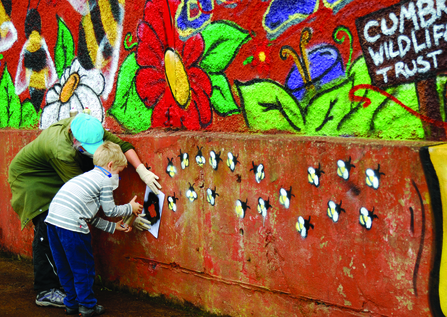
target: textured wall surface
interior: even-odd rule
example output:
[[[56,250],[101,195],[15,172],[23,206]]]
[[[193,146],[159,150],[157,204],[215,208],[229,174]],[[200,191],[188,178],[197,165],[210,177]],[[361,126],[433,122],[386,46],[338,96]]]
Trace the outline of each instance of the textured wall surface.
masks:
[[[123,137],[137,146],[139,155],[160,175],[165,195],[175,197],[175,211],[165,202],[158,239],[134,229],[130,234],[117,233],[112,235],[93,230],[98,274],[104,279],[176,300],[187,301],[212,312],[231,315],[280,316],[392,316],[441,316],[437,289],[439,264],[436,255],[441,248],[430,199],[419,156],[420,142],[393,142],[286,136],[253,136],[238,134],[174,132]],[[17,132],[4,130],[0,132],[0,140],[7,150],[3,157],[1,190],[4,194],[1,205],[0,222],[0,244],[9,250],[29,256],[33,229],[29,226],[21,233],[19,222],[9,204],[10,193],[6,180],[6,171],[9,161],[22,145],[35,137],[35,132]],[[121,174],[121,184],[115,195],[117,203],[125,203],[136,193],[141,200],[144,186],[132,168]],[[367,179],[367,169],[377,170],[381,165],[379,183]],[[210,162],[210,151],[221,155],[223,159],[214,170]],[[340,173],[337,160],[350,161],[349,175]],[[236,157],[238,162],[232,172],[226,162],[228,151]],[[180,152],[189,154],[189,164],[183,170],[179,156]],[[199,147],[206,163],[200,168],[195,159]],[[310,177],[309,171],[319,168],[321,172],[319,179]],[[266,211],[263,216],[259,203],[260,197],[265,201]],[[213,206],[207,194],[208,188],[215,192]],[[252,165],[263,166],[263,173],[254,173]],[[176,173],[167,174],[169,162],[175,167]],[[197,199],[190,199],[188,192],[193,187]],[[330,200],[335,208],[329,213]],[[298,226],[301,217],[305,226]],[[242,208],[238,208],[238,200],[242,202]],[[437,306],[431,302],[437,297]],[[362,208],[370,211],[363,215]]]
[[[105,279],[167,297],[190,302],[212,312],[234,315],[281,316],[380,316],[442,316],[440,302],[447,302],[447,288],[439,288],[439,275],[447,273],[443,228],[447,228],[440,200],[430,201],[438,178],[425,178],[419,148],[446,139],[446,78],[447,6],[444,0],[253,0],[249,1],[231,0],[32,0],[28,1],[0,0],[0,143],[5,151],[1,158],[0,245],[8,250],[31,257],[32,227],[20,232],[19,222],[9,204],[10,191],[6,181],[8,164],[17,152],[50,124],[87,108],[109,129],[134,144],[140,156],[160,178],[166,196],[159,238],[140,232],[110,235],[94,232],[98,273]],[[137,194],[141,200],[145,187],[130,167],[124,174],[115,198],[121,204]]]
[[[391,139],[414,139],[445,140],[445,57],[447,11],[444,1],[424,0],[413,1],[357,0],[273,0],[266,1],[160,0],[147,1],[141,0],[72,0],[20,1],[2,0],[0,8],[1,39],[0,127],[27,128],[45,128],[55,121],[68,116],[71,109],[82,111],[86,107],[112,131],[137,133],[153,128],[167,128],[224,132],[283,131],[301,135],[344,136]]]

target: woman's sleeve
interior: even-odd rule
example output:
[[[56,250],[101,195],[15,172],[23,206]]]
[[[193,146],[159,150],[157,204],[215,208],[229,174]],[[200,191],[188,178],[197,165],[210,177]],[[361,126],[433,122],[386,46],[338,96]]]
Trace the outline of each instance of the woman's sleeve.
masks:
[[[119,145],[124,153],[131,149],[135,149],[131,143],[121,140],[120,138],[109,132],[105,130],[104,133],[104,141],[110,141]]]

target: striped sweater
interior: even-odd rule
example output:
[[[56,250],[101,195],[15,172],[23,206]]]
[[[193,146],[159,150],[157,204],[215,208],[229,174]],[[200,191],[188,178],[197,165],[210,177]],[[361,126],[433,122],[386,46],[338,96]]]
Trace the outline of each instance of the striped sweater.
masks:
[[[92,170],[73,178],[64,184],[53,199],[50,205],[48,215],[45,221],[56,226],[72,231],[86,234],[90,232],[87,223],[109,233],[114,233],[116,224],[95,216],[101,205],[105,214],[107,217],[116,217],[127,216],[133,213],[130,203],[124,205],[116,206],[114,202],[111,179],[102,172],[96,168]]]

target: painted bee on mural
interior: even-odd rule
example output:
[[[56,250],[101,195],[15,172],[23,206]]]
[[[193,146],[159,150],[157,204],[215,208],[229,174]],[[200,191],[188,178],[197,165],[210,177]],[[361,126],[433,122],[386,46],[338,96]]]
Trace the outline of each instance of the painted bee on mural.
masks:
[[[368,230],[370,230],[372,226],[373,221],[376,217],[378,220],[378,216],[374,214],[374,206],[372,211],[370,211],[364,207],[361,207],[359,213],[360,213],[359,218],[359,223]]]
[[[240,200],[237,200],[236,203],[235,211],[238,217],[242,219],[245,217],[245,213],[247,209],[252,209],[248,206],[247,201],[248,203],[248,198],[245,203]]]
[[[378,164],[378,168],[374,170],[369,168],[370,169],[367,169],[365,173],[366,175],[366,182],[367,186],[371,187],[374,189],[378,189],[380,184],[380,179],[381,175],[385,175],[384,173],[380,172],[380,164]]]
[[[89,70],[95,68],[99,70],[103,73],[105,80],[105,86],[101,96],[106,100],[113,87],[115,74],[117,70],[123,28],[124,12],[124,1],[114,0],[98,0],[94,1],[74,0],[69,0],[75,10],[79,12],[82,16],[79,28],[77,55],[79,61],[84,69]]]
[[[213,190],[209,188],[207,190],[207,199],[208,203],[210,203],[213,207],[215,204],[215,202],[216,196],[220,196],[218,195],[220,194],[216,193],[216,186]]]
[[[258,199],[258,203],[257,208],[258,212],[263,218],[263,227],[267,216],[267,213],[268,209],[272,207],[269,202],[269,200],[268,198],[266,202],[263,198],[259,197]]]
[[[36,111],[39,112],[46,90],[54,84],[58,78],[54,64],[45,41],[41,34],[41,16],[36,8],[28,9],[25,21],[25,35],[27,39],[20,54],[15,81],[15,91],[18,96],[28,88],[32,103]]]
[[[191,183],[189,183],[190,186],[186,192],[186,197],[192,202],[198,198],[198,196],[194,189],[194,183],[192,186]]]
[[[240,162],[236,159],[238,159],[238,156],[234,156],[231,152],[228,152],[227,157],[227,165],[233,173],[233,170],[234,172],[236,165]]]
[[[172,178],[174,177],[177,172],[176,168],[173,164],[173,158],[167,158],[168,160],[168,165],[166,171],[167,174]]]
[[[167,198],[168,204],[168,208],[173,211],[176,212],[177,209],[176,202],[179,198],[175,197],[175,191],[173,196],[168,196]]]
[[[204,167],[203,166],[206,162],[205,158],[202,153],[202,151],[203,147],[200,147],[200,149],[197,145],[198,152],[195,158],[197,163],[200,167]]]
[[[218,154],[213,151],[211,151],[210,154],[209,162],[211,166],[214,170],[217,170],[218,168],[219,161],[223,161],[220,156],[221,154],[221,152]]]
[[[12,46],[17,40],[17,31],[12,22],[11,22],[12,2],[11,0],[2,0],[0,3],[0,52],[5,51],[12,47]]]
[[[184,169],[189,166],[189,157],[188,153],[182,153],[181,148],[180,150],[180,154],[177,156],[180,158],[181,162],[181,168]]]
[[[348,161],[338,160],[337,163],[337,175],[345,180],[348,180],[350,175],[350,172],[351,168],[355,167],[355,165],[351,164],[351,158],[350,156]]]
[[[252,165],[253,167],[248,171],[253,171],[255,175],[256,182],[259,183],[264,179],[265,175],[264,171],[264,167],[263,164],[255,165],[253,161],[252,160]]]
[[[308,234],[308,232],[310,228],[314,229],[314,225],[310,223],[311,217],[310,215],[307,220],[300,216],[299,216],[296,223],[296,230],[300,233],[303,238],[306,238]]]
[[[319,187],[321,174],[324,174],[324,172],[322,169],[321,171],[320,162],[317,169],[310,167],[308,169],[308,182],[316,187]]]
[[[289,191],[288,191],[283,188],[280,189],[279,196],[279,200],[280,204],[284,206],[287,210],[288,209],[290,205],[290,201],[292,196],[294,197],[296,196],[292,194],[292,187],[291,185]]]
[[[342,201],[340,201],[340,204],[336,204],[334,201],[330,200],[328,203],[327,215],[332,219],[334,223],[338,222],[339,218],[341,212],[345,212],[346,211],[342,208],[341,207]]]

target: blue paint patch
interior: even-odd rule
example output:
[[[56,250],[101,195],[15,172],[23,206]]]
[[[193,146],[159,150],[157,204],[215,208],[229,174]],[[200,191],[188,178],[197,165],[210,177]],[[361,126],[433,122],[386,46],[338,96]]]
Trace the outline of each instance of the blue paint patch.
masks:
[[[310,73],[313,85],[317,87],[322,86],[345,75],[340,54],[336,48],[328,44],[327,46],[319,47],[309,52],[309,61]],[[293,95],[300,101],[305,95],[307,91],[304,85],[303,79],[295,64],[295,66],[293,66],[286,79],[286,87],[291,90]]]

